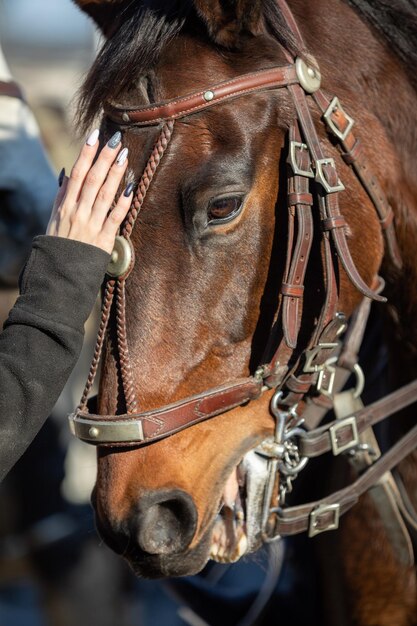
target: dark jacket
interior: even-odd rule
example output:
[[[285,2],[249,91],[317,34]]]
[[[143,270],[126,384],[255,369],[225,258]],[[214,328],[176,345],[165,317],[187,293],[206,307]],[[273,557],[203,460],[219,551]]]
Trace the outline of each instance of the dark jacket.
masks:
[[[110,256],[97,247],[58,237],[41,236],[34,239],[32,252],[21,276],[20,285],[20,295],[10,313],[0,337],[0,481],[29,445],[50,413],[79,357],[84,337],[84,324],[94,305]]]

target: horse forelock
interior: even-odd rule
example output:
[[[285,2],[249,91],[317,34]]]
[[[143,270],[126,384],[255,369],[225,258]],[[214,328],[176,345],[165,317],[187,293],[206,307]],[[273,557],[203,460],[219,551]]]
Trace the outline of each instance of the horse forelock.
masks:
[[[109,3],[113,12],[109,18],[115,24],[114,11],[117,12],[117,26],[103,45],[80,91],[78,107],[78,121],[84,133],[98,114],[106,101],[114,100],[134,87],[138,78],[145,76],[154,69],[158,61],[170,42],[182,32],[191,33],[224,55],[230,50],[238,53],[235,61],[240,62],[239,55],[244,53],[244,47],[253,35],[265,34],[295,55],[300,51],[274,0],[261,0],[256,3],[255,17],[251,20],[236,12],[235,19],[236,25],[232,26],[233,18],[222,15],[220,11],[212,13],[213,5],[218,2],[194,2],[190,0],[168,3],[157,0],[152,0],[145,5],[141,2],[122,3],[118,9],[118,4]],[[219,34],[221,30],[236,31],[233,37]],[[97,3],[94,10],[106,12],[108,6],[103,7]],[[261,55],[263,51],[253,52],[255,57]],[[262,22],[262,28],[258,25]]]

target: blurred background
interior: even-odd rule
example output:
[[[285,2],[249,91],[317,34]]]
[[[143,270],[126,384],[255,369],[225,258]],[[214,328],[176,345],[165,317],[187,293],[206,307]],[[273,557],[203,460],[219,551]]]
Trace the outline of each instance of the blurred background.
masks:
[[[0,32],[1,42],[6,59],[14,77],[20,83],[41,127],[42,136],[52,163],[56,170],[60,170],[63,166],[70,167],[78,150],[78,144],[72,125],[72,117],[74,105],[74,97],[94,57],[99,38],[93,25],[70,0],[0,0]]]

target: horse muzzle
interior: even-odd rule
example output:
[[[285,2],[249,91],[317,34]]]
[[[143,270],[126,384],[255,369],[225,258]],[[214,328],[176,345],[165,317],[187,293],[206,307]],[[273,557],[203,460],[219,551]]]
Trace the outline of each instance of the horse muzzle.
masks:
[[[202,568],[207,560],[208,546],[199,545],[196,550],[188,549],[197,529],[197,509],[190,495],[179,489],[154,491],[144,494],[132,508],[129,514],[122,519],[101,515],[97,499],[97,490],[94,495],[94,505],[96,512],[96,523],[99,534],[111,549],[125,557],[137,575],[150,578],[157,578],[167,576],[178,576],[197,572]]]

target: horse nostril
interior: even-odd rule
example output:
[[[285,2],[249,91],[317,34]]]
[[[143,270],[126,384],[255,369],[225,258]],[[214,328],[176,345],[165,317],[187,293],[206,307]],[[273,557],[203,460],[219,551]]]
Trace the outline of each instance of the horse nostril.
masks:
[[[197,520],[197,512],[192,499],[187,493],[178,490],[153,493],[145,496],[140,500],[137,522],[138,531],[137,536],[138,544],[143,551],[152,554],[169,554],[183,551],[189,544],[194,536]]]

